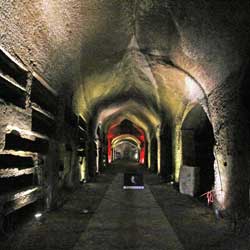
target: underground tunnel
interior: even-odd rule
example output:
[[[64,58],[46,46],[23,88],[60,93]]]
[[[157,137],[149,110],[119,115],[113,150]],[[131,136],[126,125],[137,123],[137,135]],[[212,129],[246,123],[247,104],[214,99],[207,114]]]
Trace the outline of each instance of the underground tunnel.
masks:
[[[157,249],[190,250],[231,249],[244,250],[250,248],[249,190],[250,186],[250,131],[249,127],[250,113],[249,58],[250,42],[250,2],[246,0],[239,1],[167,0],[67,0],[60,1],[40,0],[26,0],[14,1],[0,0],[0,240],[0,249],[74,249]],[[131,190],[125,190],[124,186],[136,184],[140,180]]]

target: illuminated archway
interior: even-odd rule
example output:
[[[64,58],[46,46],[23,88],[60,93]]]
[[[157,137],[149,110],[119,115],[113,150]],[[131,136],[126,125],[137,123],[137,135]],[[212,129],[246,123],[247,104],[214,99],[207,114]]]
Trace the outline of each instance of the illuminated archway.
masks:
[[[113,143],[120,140],[124,140],[126,138],[136,142],[137,145],[140,145],[140,153],[139,162],[140,164],[144,164],[145,160],[145,135],[144,131],[140,128],[136,126],[130,121],[126,119],[124,120],[118,124],[116,123],[111,126],[108,130],[107,138],[108,148],[108,162],[111,163],[112,161],[112,141]]]
[[[112,147],[113,157],[112,155],[113,161],[114,161],[118,159],[125,159],[131,161],[139,161],[139,154],[140,150],[137,146],[136,144],[131,141],[127,140],[122,140],[114,145],[113,149]]]
[[[116,157],[117,148],[119,147],[123,148],[122,150],[124,151],[129,149],[132,154],[133,154],[132,151],[134,152],[134,155],[126,158],[140,160],[141,149],[142,143],[137,137],[129,134],[123,134],[119,136],[118,136],[113,139],[111,143],[112,145],[112,149],[113,155],[112,153],[112,157],[114,161],[116,159],[115,155]],[[124,154],[122,151],[122,155]],[[120,158],[124,158],[126,157],[122,157]]]
[[[124,134],[120,135],[114,138],[111,143],[113,148],[114,146],[115,148],[116,144],[117,144],[121,142],[122,141],[130,141],[135,144],[138,148],[141,148],[141,142],[136,136],[129,134]]]

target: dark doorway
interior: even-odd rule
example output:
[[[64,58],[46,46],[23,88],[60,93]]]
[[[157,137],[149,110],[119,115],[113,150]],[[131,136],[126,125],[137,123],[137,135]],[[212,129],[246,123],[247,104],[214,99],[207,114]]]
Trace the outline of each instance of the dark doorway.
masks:
[[[157,151],[157,140],[154,136],[151,140],[151,170],[155,173],[157,173],[157,163],[158,161],[157,156],[158,158]]]
[[[215,142],[212,126],[204,110],[200,105],[196,105],[188,114],[185,119],[182,126],[182,139],[183,161],[183,165],[199,167],[199,176],[200,178],[199,183],[198,194],[202,194],[207,192],[213,189],[214,181],[214,160],[213,149]]]

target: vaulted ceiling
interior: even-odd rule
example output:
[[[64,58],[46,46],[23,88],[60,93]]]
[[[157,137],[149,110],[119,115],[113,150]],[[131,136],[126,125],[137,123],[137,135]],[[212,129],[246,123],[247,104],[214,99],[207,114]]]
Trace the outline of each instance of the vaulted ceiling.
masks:
[[[201,100],[220,85],[233,72],[237,72],[245,61],[249,46],[250,18],[249,20],[250,5],[249,1],[164,0],[63,0],[59,1],[43,0],[30,0],[8,1],[0,0],[0,28],[1,44],[12,54],[45,77],[53,87],[73,97],[73,104],[76,112],[82,115],[85,119],[94,118],[97,124],[103,123],[106,128],[114,121],[125,119],[129,119],[150,134],[161,122],[174,122],[176,116],[183,112],[187,104]]]

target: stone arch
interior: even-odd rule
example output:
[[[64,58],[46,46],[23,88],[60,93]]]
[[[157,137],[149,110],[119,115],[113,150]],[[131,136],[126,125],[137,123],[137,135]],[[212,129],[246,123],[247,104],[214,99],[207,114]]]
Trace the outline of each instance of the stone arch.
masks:
[[[129,140],[121,140],[114,145],[113,150],[114,154],[113,157],[113,161],[117,160],[118,159],[125,159],[131,161],[139,162],[139,149],[138,145],[133,142],[135,141]]]
[[[203,194],[213,189],[214,183],[214,158],[213,149],[215,142],[212,125],[210,122],[206,113],[200,104],[197,104],[189,110],[184,119],[181,128],[182,152],[182,166],[180,176],[180,191],[192,195]]]

